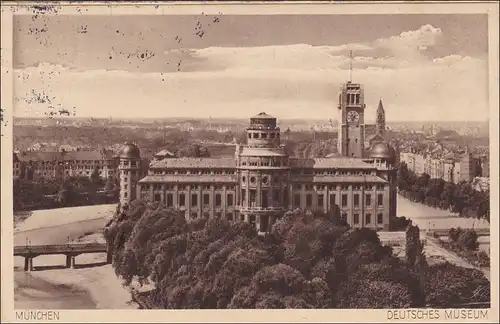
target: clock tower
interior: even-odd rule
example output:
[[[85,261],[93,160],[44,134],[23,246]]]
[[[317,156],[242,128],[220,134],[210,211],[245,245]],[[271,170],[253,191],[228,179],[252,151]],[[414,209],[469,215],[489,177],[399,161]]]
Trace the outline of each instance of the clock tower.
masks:
[[[359,84],[348,81],[347,83],[343,84],[340,91],[338,108],[340,113],[338,135],[338,150],[341,155],[350,157],[363,158],[364,153],[365,131],[364,111],[365,107],[364,100],[364,94],[363,87]]]

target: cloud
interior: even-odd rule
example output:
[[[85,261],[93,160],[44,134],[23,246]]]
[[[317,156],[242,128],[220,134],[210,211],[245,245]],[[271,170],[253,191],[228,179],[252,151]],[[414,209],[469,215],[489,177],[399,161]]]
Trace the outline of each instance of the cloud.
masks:
[[[353,64],[354,82],[364,83],[367,121],[373,121],[379,97],[383,98],[388,120],[469,120],[484,119],[488,114],[487,87],[487,65],[485,60],[456,54],[440,58],[429,58],[425,52],[439,42],[442,32],[437,28],[427,25],[413,31],[404,32],[399,35],[365,44],[347,44],[339,46],[313,46],[306,44],[239,48],[217,47],[186,51],[180,72],[156,72],[146,73],[99,70],[79,71],[43,63],[35,67],[20,69],[16,72],[15,95],[18,99],[16,105],[16,115],[42,114],[47,104],[29,101],[33,88],[55,98],[54,102],[62,107],[74,107],[78,116],[124,117],[145,116],[163,117],[178,116],[222,116],[247,117],[264,110],[279,117],[336,119],[336,104],[339,87],[349,76],[349,48],[356,48],[364,53],[355,57]],[[177,52],[170,51],[167,55],[182,55]]]

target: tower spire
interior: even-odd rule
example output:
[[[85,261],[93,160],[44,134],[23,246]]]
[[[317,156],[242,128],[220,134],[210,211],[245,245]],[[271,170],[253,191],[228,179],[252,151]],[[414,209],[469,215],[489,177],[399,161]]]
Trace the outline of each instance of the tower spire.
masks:
[[[385,111],[383,107],[382,100],[383,99],[380,99],[376,113],[376,121],[377,133],[381,135],[383,135],[385,132],[386,125],[385,120]]]
[[[352,75],[353,65],[352,67],[353,60],[353,56],[352,51],[351,49],[349,53],[350,61],[350,69],[349,67],[350,72],[349,79],[349,83],[353,82],[352,81]]]

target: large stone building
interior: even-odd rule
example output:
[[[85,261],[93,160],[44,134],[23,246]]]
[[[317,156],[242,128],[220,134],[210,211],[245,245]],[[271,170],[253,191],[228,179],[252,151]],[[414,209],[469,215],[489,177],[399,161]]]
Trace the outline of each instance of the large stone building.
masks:
[[[101,178],[115,177],[116,175],[119,159],[112,152],[103,150],[97,150],[95,151],[75,151],[69,152],[65,151],[57,152],[35,152],[31,151],[15,153],[13,155],[13,175],[14,179],[36,180],[45,179],[63,179],[66,177],[79,177],[90,176],[95,168],[97,169]]]
[[[348,82],[342,87],[339,99],[340,120],[339,129],[339,147],[340,155],[326,158],[308,159],[293,158],[287,155],[280,141],[281,133],[275,118],[263,112],[252,118],[246,132],[247,141],[245,145],[237,145],[234,158],[167,158],[151,161],[147,173],[143,178],[140,152],[134,144],[127,144],[120,157],[121,201],[122,207],[137,197],[152,201],[162,202],[168,207],[179,209],[185,213],[187,220],[202,217],[222,217],[232,221],[243,221],[251,223],[261,232],[267,232],[275,220],[288,210],[297,208],[314,211],[336,212],[352,226],[389,230],[396,215],[396,195],[395,153],[393,148],[383,141],[374,143],[369,151],[369,156],[365,156],[363,89],[361,85]]]

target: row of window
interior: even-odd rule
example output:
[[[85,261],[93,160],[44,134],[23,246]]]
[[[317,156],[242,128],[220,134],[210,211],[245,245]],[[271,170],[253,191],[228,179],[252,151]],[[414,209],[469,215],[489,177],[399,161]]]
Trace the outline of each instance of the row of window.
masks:
[[[308,191],[321,190],[326,190],[327,187],[329,191],[338,190],[363,190],[361,189],[368,190],[384,190],[385,185],[381,184],[373,185],[368,184],[364,185],[327,185],[319,184],[315,185],[309,184],[294,184],[293,187],[294,190],[304,190]]]
[[[356,213],[354,213],[353,216],[353,225],[359,225],[360,223],[360,214]],[[365,225],[373,224],[372,223],[372,215],[371,213],[367,213],[366,215],[365,213]],[[376,220],[377,224],[383,224],[383,215],[382,213],[378,213],[377,215],[377,219]],[[347,221],[347,213],[342,213],[340,217],[346,221]]]
[[[346,103],[349,104],[360,104],[360,94],[358,93],[347,93],[346,96]]]
[[[251,131],[247,131],[248,140],[249,139],[276,139],[274,138],[279,139],[280,137],[280,132],[261,132]]]
[[[121,170],[121,173],[126,176],[127,175],[131,174],[135,174],[137,171]]]
[[[366,175],[370,175],[375,173],[376,172],[371,170],[353,171],[340,171],[336,169],[328,169],[316,170],[309,168],[295,168],[291,170],[291,173],[295,175],[312,175],[321,176],[328,175],[345,176],[349,176],[353,175],[357,176]]]
[[[174,207],[174,193],[167,193],[165,196],[165,203],[167,207]],[[179,193],[178,198],[178,207],[187,207],[187,198],[185,193]],[[218,193],[214,195],[214,200],[213,202],[215,207],[222,207],[222,195]],[[205,206],[210,206],[211,200],[211,194],[203,194],[201,203]],[[198,194],[192,192],[190,202],[191,207],[198,207]],[[230,207],[234,205],[234,194],[230,193],[226,195],[226,206]],[[154,194],[154,201],[159,202],[163,199],[161,194]]]
[[[47,161],[28,161],[29,164],[47,165],[66,164],[78,164],[80,165],[85,164],[104,164],[106,163],[111,164],[110,161],[106,160],[66,160],[62,161],[58,160],[51,160]]]
[[[294,194],[294,208],[301,208],[301,200],[302,196],[299,194]],[[305,196],[306,200],[305,204],[307,208],[313,207],[313,198],[312,194],[306,194]],[[360,194],[353,194],[353,207],[360,207]],[[348,204],[348,194],[342,194],[340,203],[342,207],[346,207]],[[365,194],[365,206],[372,206],[372,194]],[[317,196],[318,200],[317,206],[324,206],[325,200],[325,195],[321,194]],[[329,197],[330,200],[328,205],[332,206],[336,204],[336,194],[330,194]],[[377,206],[383,206],[383,194],[377,194]]]
[[[259,158],[255,157],[242,157],[241,160],[240,165],[243,166],[265,166],[278,167],[285,166],[288,164],[288,160],[286,157],[282,158],[273,158],[263,157]]]
[[[270,224],[268,220],[261,220],[259,230],[265,232]],[[372,224],[372,214],[370,213],[365,214],[364,225],[368,225]],[[360,214],[354,212],[353,217],[353,225],[360,225]],[[381,225],[383,224],[383,213],[378,213],[376,217],[376,224]],[[248,220],[251,225],[254,226],[256,225],[256,215],[248,215]],[[233,213],[229,212],[225,214],[228,221],[235,221]],[[191,212],[189,216],[192,219],[196,219],[198,216],[198,212]],[[208,211],[203,212],[203,217],[209,218],[212,214]],[[222,218],[222,213],[218,211],[215,211],[214,216],[218,218]],[[347,213],[341,214],[341,218],[347,221]],[[240,217],[240,221],[245,221],[245,215],[241,214]]]
[[[224,174],[229,175],[233,175],[235,174],[235,170],[227,169],[201,169],[203,170],[195,169],[171,169],[165,170],[153,169],[152,174],[157,175],[188,175],[186,174],[195,175],[222,175]]]
[[[67,166],[64,168],[77,169],[82,169],[91,170],[96,166],[88,165],[79,165],[75,166],[71,166],[71,167]],[[46,166],[42,166],[38,168],[35,169],[40,170],[54,170],[58,168],[56,167]]]
[[[260,222],[259,231],[266,232],[271,224],[269,217],[261,216]],[[256,215],[250,214],[248,218],[249,225],[256,226]],[[229,212],[225,214],[228,221],[236,221],[235,217],[234,217],[233,213]],[[190,213],[189,216],[190,219],[198,219],[198,212],[196,211]],[[210,211],[206,211],[202,214],[204,218],[208,218],[212,215]],[[221,218],[223,213],[215,211],[214,216],[217,218]],[[244,222],[246,218],[244,214],[240,214],[239,221]]]
[[[269,191],[267,190],[261,190],[260,195],[261,195],[260,204],[261,202],[261,207],[266,208],[270,206],[269,199],[269,195],[268,197]],[[277,188],[271,191],[272,195],[271,200],[272,198],[271,205],[277,207],[282,205],[280,202],[280,192]],[[257,195],[257,190],[253,189],[248,190],[249,194],[249,201],[248,203],[250,207],[257,207],[257,200],[256,202]],[[241,189],[241,197],[240,204],[243,206],[247,206],[247,198],[245,189]],[[283,204],[288,206],[288,191],[284,189],[283,194]]]
[[[188,188],[192,190],[199,190],[200,188],[204,190],[211,190],[213,186],[214,191],[215,190],[223,190],[224,188],[227,190],[235,190],[235,186],[233,185],[228,185],[224,186],[224,185],[184,185],[180,184],[176,186],[175,185],[163,184],[148,184],[142,186],[143,189],[164,190],[175,190],[177,186],[177,190],[187,190]]]
[[[130,166],[134,167],[139,165],[139,161],[133,160],[126,161],[122,160],[120,162],[120,166]]]

